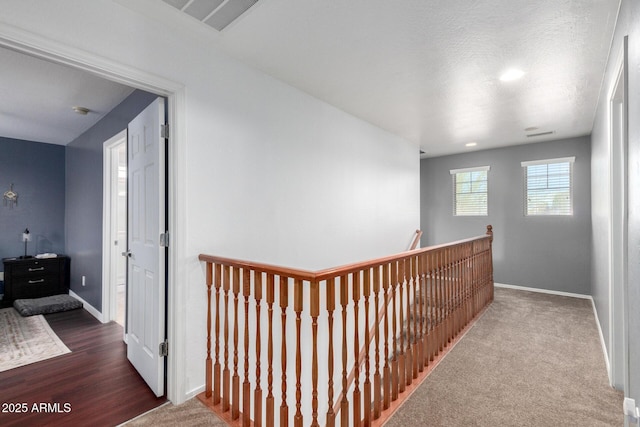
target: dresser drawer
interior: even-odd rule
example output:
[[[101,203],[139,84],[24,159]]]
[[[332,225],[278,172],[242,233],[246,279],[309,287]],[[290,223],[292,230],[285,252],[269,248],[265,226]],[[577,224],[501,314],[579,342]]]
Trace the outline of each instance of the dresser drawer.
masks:
[[[13,284],[13,299],[30,298],[37,298],[42,296],[46,296],[58,293],[59,289],[59,277],[55,275],[33,275],[28,277],[16,278]]]
[[[26,276],[39,275],[37,276],[46,275],[57,275],[60,271],[60,264],[57,260],[36,260],[25,263],[15,264],[12,269],[12,275],[16,278]]]

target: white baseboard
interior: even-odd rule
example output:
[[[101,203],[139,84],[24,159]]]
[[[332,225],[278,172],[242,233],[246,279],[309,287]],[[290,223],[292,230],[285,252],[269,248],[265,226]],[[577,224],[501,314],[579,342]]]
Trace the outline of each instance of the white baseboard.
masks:
[[[607,350],[595,303],[591,295],[578,294],[559,291],[536,288],[527,287],[497,283],[493,283],[495,287],[506,288],[519,290],[564,296],[565,296],[590,300],[593,310],[598,331],[608,376],[611,384],[611,369]]]
[[[599,335],[599,337],[603,353],[605,363],[608,377],[610,385],[612,382],[612,375],[610,363],[605,341],[602,330],[594,300],[591,297],[591,301],[594,314]]]
[[[95,308],[71,290],[69,290],[69,295],[70,295],[78,300],[83,303],[83,308],[97,319],[102,323],[104,323],[102,313]]]
[[[585,299],[592,299],[590,295],[571,293],[560,291],[544,289],[505,284],[498,283],[494,283],[495,287],[507,288],[511,289],[542,293],[563,296]]]
[[[202,385],[198,387],[187,392],[186,394],[185,401],[189,400],[201,393],[205,391],[205,385]]]

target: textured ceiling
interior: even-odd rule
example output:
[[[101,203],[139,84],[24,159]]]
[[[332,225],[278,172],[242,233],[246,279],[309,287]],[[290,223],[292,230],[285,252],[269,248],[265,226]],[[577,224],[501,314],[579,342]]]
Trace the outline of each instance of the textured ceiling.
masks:
[[[431,156],[590,134],[620,0],[407,0],[399,1],[377,0],[260,0],[220,32],[174,7],[189,7],[189,0],[118,2],[146,14],[151,18],[171,22],[172,31],[183,31],[205,39],[236,58],[353,115],[413,142]],[[0,136],[64,144],[81,134],[130,93],[131,89],[64,67],[0,49]],[[505,83],[498,80],[502,72],[514,66],[526,72],[520,80]],[[79,116],[70,110],[75,104],[91,108],[89,116]],[[477,142],[475,148],[464,147],[468,142]],[[552,132],[535,138],[526,135]],[[241,0],[248,5],[253,0]]]
[[[156,18],[179,20],[185,29],[204,34],[200,27],[207,27],[211,33],[211,42],[242,61],[358,117],[414,142],[430,156],[466,151],[465,143],[478,142],[474,150],[583,135],[591,133],[597,102],[620,0],[402,0],[334,0],[312,1],[288,0],[262,0],[221,33],[195,20],[181,20],[179,11],[160,2],[147,2],[148,13]],[[501,73],[512,66],[526,72],[520,80],[507,83],[498,80]],[[536,138],[526,134],[553,132]]]
[[[0,116],[0,136],[9,138],[64,145],[74,140],[97,122],[130,94],[133,89],[95,76],[83,71],[39,59],[0,47]],[[75,106],[85,107],[91,110],[87,115],[79,115],[71,109]]]

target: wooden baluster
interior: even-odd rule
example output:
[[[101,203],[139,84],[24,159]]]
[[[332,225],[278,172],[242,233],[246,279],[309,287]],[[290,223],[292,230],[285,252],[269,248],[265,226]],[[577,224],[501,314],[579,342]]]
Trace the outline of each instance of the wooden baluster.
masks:
[[[318,318],[320,310],[320,301],[319,284],[317,280],[313,280],[310,285],[310,313],[312,320],[312,338],[313,342],[312,349],[312,420],[311,427],[319,427],[318,418]]]
[[[233,267],[233,282],[234,304],[234,328],[233,332],[234,342],[234,356],[233,358],[234,370],[232,378],[232,419],[239,419],[240,401],[239,393],[240,379],[238,370],[239,360],[238,356],[239,340],[239,311],[238,307],[239,303],[240,283],[240,269]]]
[[[353,426],[359,426],[361,422],[361,394],[359,384],[360,363],[359,358],[360,351],[359,336],[359,303],[361,291],[360,288],[360,273],[359,271],[351,275],[352,276],[354,311],[354,380],[353,403]]]
[[[374,393],[374,398],[373,419],[378,419],[381,414],[381,395],[382,387],[380,371],[380,345],[379,320],[378,316],[379,310],[380,274],[380,266],[375,266],[373,270],[373,286],[374,298],[375,330],[374,334],[375,346],[375,360],[374,358],[375,367],[373,387]]]
[[[467,325],[470,320],[468,315],[466,301],[467,279],[467,275],[468,243],[463,248],[461,267],[461,286],[463,315],[463,328]]]
[[[251,391],[249,379],[249,299],[251,292],[251,270],[243,270],[243,286],[244,308],[245,317],[244,324],[244,343],[243,347],[244,353],[244,372],[243,391],[242,395],[243,401],[242,409],[243,413],[242,421],[243,427],[249,427],[251,422],[250,412],[251,404]]]
[[[363,387],[363,394],[364,400],[363,405],[364,417],[364,426],[368,427],[371,423],[371,415],[372,411],[371,404],[371,393],[370,370],[370,356],[369,352],[371,339],[370,338],[370,329],[369,325],[370,321],[369,310],[369,299],[371,291],[371,271],[367,268],[364,272],[363,292],[365,312],[365,339],[364,343],[365,349],[365,379]],[[377,325],[377,317],[375,321]]]
[[[349,295],[348,288],[348,280],[346,275],[340,277],[340,300],[342,307],[342,334],[343,338],[342,347],[342,362],[343,366],[342,379],[342,396],[340,412],[341,418],[341,426],[346,427],[349,423],[349,404],[347,394],[348,394],[347,363],[347,348],[348,344],[347,335],[347,308]]]
[[[418,271],[420,287],[419,286],[420,309],[420,320],[419,324],[420,334],[420,350],[421,356],[420,360],[421,364],[420,371],[421,373],[427,362],[427,345],[426,347],[427,335],[427,286],[428,288],[427,279],[427,260],[426,253],[418,254]]]
[[[219,264],[215,264],[215,277],[216,301],[215,336],[216,334],[214,354],[215,352],[215,361],[213,369],[214,380],[213,387],[213,404],[216,405],[220,404],[221,400],[221,367],[219,358],[220,348],[220,289],[222,285],[222,266]]]
[[[442,250],[438,250],[436,253],[437,264],[436,281],[436,288],[435,292],[436,296],[436,315],[437,321],[436,328],[437,344],[436,355],[443,351],[443,329],[442,325],[443,319],[443,307],[442,278],[443,274],[442,263]]]
[[[286,326],[286,310],[288,306],[288,278],[281,276],[279,277],[280,289],[281,324],[282,329],[281,334],[281,367],[282,371],[281,384],[281,392],[282,394],[280,410],[280,423],[281,427],[287,427],[289,423],[288,422],[287,388],[287,377],[286,373],[287,361]]]
[[[456,292],[457,288],[456,274],[457,254],[456,256],[457,249],[455,245],[454,247],[450,248],[450,261],[451,265],[450,268],[451,271],[450,275],[451,277],[450,281],[451,291],[451,332],[450,335],[452,340],[457,333],[457,296]]]
[[[442,296],[442,347],[443,351],[446,347],[448,342],[448,326],[447,321],[448,317],[447,314],[448,305],[447,282],[447,258],[446,249],[443,249],[441,253],[442,261],[442,265],[441,269],[442,273],[442,280],[441,284]]]
[[[453,333],[454,327],[453,323],[454,319],[453,312],[454,307],[453,284],[454,277],[453,276],[453,250],[451,247],[447,247],[446,254],[447,252],[447,277],[448,275],[447,285],[448,299],[447,297],[448,305],[448,338],[447,343],[449,344],[452,340]]]
[[[397,340],[398,331],[397,330],[397,316],[396,291],[399,279],[398,270],[398,263],[394,261],[391,265],[391,281],[392,303],[392,345],[393,357],[391,366],[392,370],[391,380],[392,380],[391,400],[394,401],[398,398],[399,390],[399,368]]]
[[[427,282],[426,295],[426,309],[427,337],[426,341],[427,355],[426,354],[427,361],[427,365],[434,359],[433,344],[435,342],[434,303],[434,292],[435,284],[433,264],[433,252],[425,253],[426,261]]]
[[[334,383],[333,379],[334,375],[334,355],[333,332],[333,315],[335,308],[335,278],[331,278],[327,280],[326,287],[326,305],[328,313],[328,394],[328,410],[326,420],[326,427],[335,427],[334,398]]]
[[[274,406],[273,383],[273,306],[275,299],[274,274],[267,274],[267,296],[268,318],[268,371],[267,382],[268,392],[266,400],[266,423],[267,427],[274,427]]]
[[[449,305],[450,303],[450,291],[449,287],[450,283],[449,258],[449,252],[446,247],[443,251],[444,261],[444,299],[445,304],[444,306],[445,310],[444,314],[445,326],[445,335],[444,346],[446,347],[450,340],[450,317],[449,313],[450,309]]]
[[[423,253],[424,260],[425,282],[424,297],[425,309],[424,307],[425,317],[425,366],[428,366],[432,358],[431,350],[433,338],[432,327],[432,304],[433,302],[431,294],[433,286],[432,281],[433,274],[431,268],[431,252]]]
[[[463,297],[464,299],[464,310],[465,326],[471,321],[471,317],[469,311],[469,244],[466,244],[464,248],[464,260],[462,263],[462,287],[464,295]]]
[[[384,350],[384,357],[383,380],[384,394],[383,409],[387,410],[390,406],[391,399],[392,379],[391,368],[389,364],[390,357],[389,354],[389,322],[388,309],[389,297],[388,293],[390,285],[390,280],[389,276],[390,272],[390,264],[383,264],[383,274],[384,316],[384,335],[385,339]]]
[[[398,277],[399,287],[399,339],[400,343],[399,354],[399,375],[398,379],[399,387],[399,393],[404,392],[406,385],[406,354],[404,345],[405,341],[404,337],[405,333],[404,328],[405,324],[404,317],[404,285],[406,272],[405,269],[405,260],[398,261],[399,271]]]
[[[301,315],[303,308],[303,288],[301,279],[294,279],[294,310],[296,314],[296,412],[294,416],[294,427],[302,427],[303,421],[301,410],[301,400],[302,396],[301,385],[302,360],[301,355]]]
[[[213,267],[211,263],[207,262],[206,265],[206,275],[207,297],[207,342],[206,346],[207,350],[207,355],[205,363],[205,367],[206,371],[205,376],[205,397],[209,399],[212,395],[213,384],[212,386],[212,369],[211,346],[211,325],[212,321],[211,316],[211,306],[212,292],[211,288],[213,283],[213,275],[212,271]]]
[[[453,261],[452,265],[453,275],[452,288],[453,286],[453,329],[452,338],[456,336],[458,332],[458,296],[457,292],[458,288],[457,267],[458,263],[458,247],[457,245],[452,248],[452,253]]]
[[[451,334],[452,340],[457,334],[457,279],[456,275],[457,257],[457,246],[453,246],[455,247],[450,248],[451,260],[451,302]]]
[[[414,330],[413,328],[414,335],[412,341],[413,369],[413,379],[417,379],[418,375],[418,367],[420,359],[419,342],[420,338],[419,321],[421,313],[420,301],[418,297],[419,279],[417,261],[418,263],[418,258],[414,255],[411,259],[412,263],[412,277],[414,282],[413,287],[413,302],[412,304],[413,310]]]
[[[460,285],[461,291],[461,301],[463,316],[463,330],[470,320],[468,316],[466,302],[466,282],[467,266],[467,262],[468,244],[466,244],[462,247],[461,273]]]
[[[261,304],[263,288],[262,285],[262,272],[256,270],[254,278],[254,291],[256,302],[256,373],[256,386],[254,392],[254,417],[253,421],[255,427],[262,427],[262,400],[261,377]]]
[[[407,294],[406,295],[406,347],[405,384],[409,386],[412,382],[413,374],[413,361],[414,357],[412,343],[412,316],[416,315],[411,311],[412,307],[411,301],[412,289],[415,285],[412,276],[412,271],[411,258],[404,260],[404,268],[406,281],[407,285],[406,290]],[[415,330],[413,330],[414,334]]]
[[[457,335],[465,325],[464,320],[463,314],[462,299],[462,279],[463,251],[463,246],[459,245],[457,249],[457,276],[456,274],[457,298],[458,322]]]
[[[229,301],[230,279],[230,266],[224,266],[224,274],[223,278],[225,314],[224,323],[224,356],[223,354],[224,362],[223,377],[222,410],[224,413],[230,409],[230,372],[228,364],[229,348],[228,350],[229,334]]]

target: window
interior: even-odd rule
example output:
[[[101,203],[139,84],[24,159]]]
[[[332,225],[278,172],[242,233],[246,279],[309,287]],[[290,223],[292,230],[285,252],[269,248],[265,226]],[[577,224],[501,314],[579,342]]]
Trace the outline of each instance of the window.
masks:
[[[450,172],[453,178],[453,212],[454,216],[488,216],[488,176],[489,166],[451,170]]]
[[[525,199],[525,215],[573,215],[572,192],[572,173],[575,157],[522,162],[521,164],[524,169]]]

